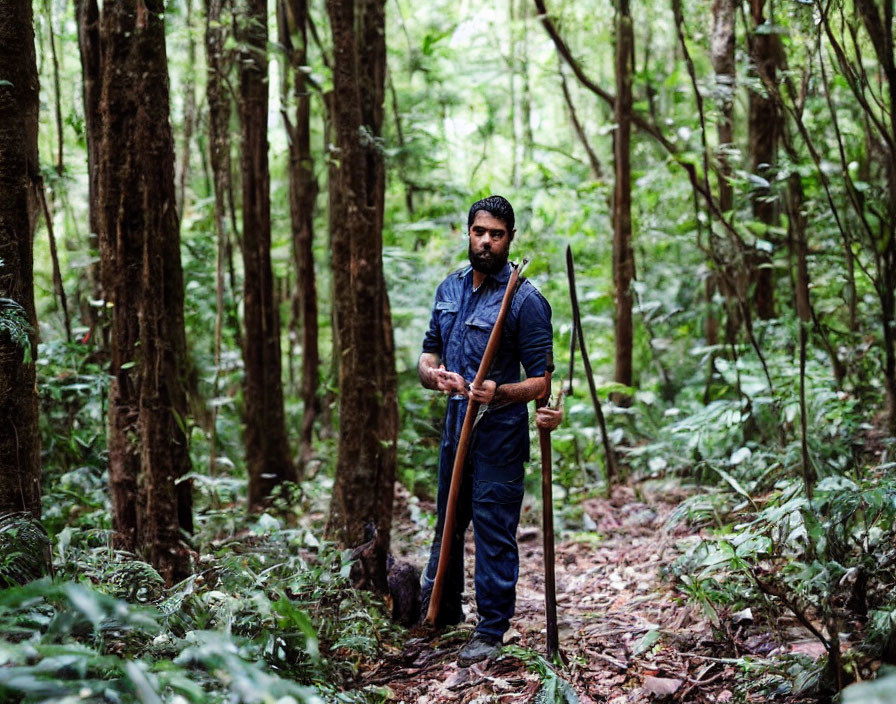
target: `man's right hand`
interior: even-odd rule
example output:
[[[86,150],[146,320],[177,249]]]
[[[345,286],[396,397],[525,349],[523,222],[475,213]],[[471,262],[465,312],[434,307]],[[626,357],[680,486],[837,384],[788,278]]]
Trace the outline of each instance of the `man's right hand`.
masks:
[[[460,393],[466,395],[467,391],[466,383],[463,377],[459,374],[446,370],[443,364],[437,368],[431,370],[433,380],[434,388],[447,394]]]
[[[459,393],[466,395],[467,391],[466,382],[460,374],[446,370],[444,364],[440,364],[439,356],[434,353],[422,353],[418,362],[418,375],[424,387],[448,394]]]

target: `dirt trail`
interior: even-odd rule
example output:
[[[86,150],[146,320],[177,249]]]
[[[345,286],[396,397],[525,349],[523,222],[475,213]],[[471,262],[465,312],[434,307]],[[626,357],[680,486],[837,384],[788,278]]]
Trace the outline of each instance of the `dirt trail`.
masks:
[[[725,661],[724,645],[714,640],[711,625],[661,578],[660,570],[680,554],[678,546],[689,530],[665,531],[666,519],[684,495],[644,488],[644,498],[637,498],[632,487],[618,487],[610,499],[587,499],[583,504],[586,525],[593,529],[569,539],[566,534],[559,535],[556,547],[556,571],[561,648],[571,664],[557,673],[571,684],[579,701],[613,703],[664,701],[703,703],[736,701],[737,669]],[[472,589],[472,540],[468,541],[467,618],[461,629],[437,635],[410,637],[403,651],[366,673],[365,684],[389,687],[393,701],[418,704],[528,701],[535,696],[542,680],[530,658],[527,665],[512,648],[495,662],[459,669],[454,659],[476,623]],[[540,514],[537,509],[524,512],[519,533],[521,562],[516,614],[504,643],[544,652],[544,603]],[[423,564],[429,533],[417,519],[413,502],[401,501],[394,547],[407,547],[408,556],[418,565]],[[547,701],[565,701],[560,695]]]

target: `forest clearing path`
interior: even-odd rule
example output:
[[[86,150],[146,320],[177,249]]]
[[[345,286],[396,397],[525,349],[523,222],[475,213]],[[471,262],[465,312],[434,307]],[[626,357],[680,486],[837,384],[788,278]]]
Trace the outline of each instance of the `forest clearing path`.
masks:
[[[692,530],[665,530],[666,519],[685,494],[667,484],[650,490],[642,484],[643,497],[630,486],[616,487],[610,499],[590,498],[581,503],[590,531],[571,534],[559,531],[556,547],[556,573],[560,645],[571,664],[558,675],[571,684],[579,701],[617,704],[654,701],[731,702],[737,674],[734,664],[723,662],[722,644],[715,641],[708,618],[686,603],[660,575],[663,565],[670,565],[680,553],[679,544]],[[468,619],[459,629],[434,636],[410,637],[403,650],[365,674],[365,684],[388,687],[392,701],[419,704],[530,701],[544,680],[531,656],[511,647],[497,661],[461,669],[454,660],[475,623],[475,604],[472,592],[472,539],[468,541],[466,609]],[[504,644],[519,645],[544,654],[545,642],[543,558],[540,509],[524,510],[519,533],[521,565],[515,617]],[[419,548],[406,556],[420,566],[424,563],[429,535],[411,516],[405,496],[397,502],[394,547],[401,550],[413,542]],[[535,701],[576,701],[563,695],[563,681],[555,681],[561,689]]]

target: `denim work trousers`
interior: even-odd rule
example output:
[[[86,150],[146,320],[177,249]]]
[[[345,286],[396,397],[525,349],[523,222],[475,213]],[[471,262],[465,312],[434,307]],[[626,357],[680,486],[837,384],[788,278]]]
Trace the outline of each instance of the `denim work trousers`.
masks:
[[[490,464],[474,451],[468,456],[458,501],[456,523],[438,622],[445,625],[458,623],[463,619],[462,596],[464,589],[464,535],[472,520],[474,530],[475,550],[475,592],[479,619],[476,632],[494,640],[501,640],[515,609],[515,590],[519,569],[519,560],[516,536],[524,490],[524,466],[522,460],[502,465]],[[429,561],[423,577],[423,599],[428,602],[437,570],[455,450],[454,444],[443,441],[440,450],[438,496],[437,500],[438,518]]]

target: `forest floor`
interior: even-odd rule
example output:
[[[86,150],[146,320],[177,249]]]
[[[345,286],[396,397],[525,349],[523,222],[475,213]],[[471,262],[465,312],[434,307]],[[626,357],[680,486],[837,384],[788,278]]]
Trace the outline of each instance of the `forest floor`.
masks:
[[[815,658],[822,653],[805,630],[784,620],[771,628],[754,623],[750,612],[712,614],[716,628],[703,610],[693,606],[662,571],[680,555],[689,541],[700,539],[687,524],[667,529],[667,517],[686,495],[678,486],[669,482],[617,487],[610,498],[587,498],[582,505],[588,532],[560,533],[556,545],[556,574],[560,645],[570,665],[546,671],[546,663],[531,652],[545,653],[543,557],[540,511],[529,502],[524,509],[519,534],[521,564],[515,616],[500,658],[461,669],[454,660],[475,625],[475,603],[472,592],[473,540],[468,537],[466,620],[460,628],[435,635],[412,631],[396,652],[364,673],[364,686],[384,688],[390,701],[419,704],[530,701],[622,704],[632,702],[797,702],[782,691],[757,694],[757,679],[763,679],[761,665],[745,679],[743,656],[755,657],[757,664],[771,661],[780,653],[801,653]],[[419,513],[429,508],[403,494],[398,497],[392,547],[419,566],[425,563],[430,533]]]

